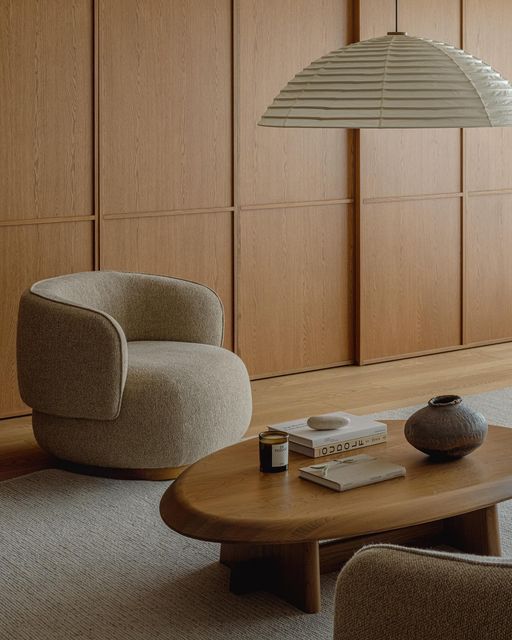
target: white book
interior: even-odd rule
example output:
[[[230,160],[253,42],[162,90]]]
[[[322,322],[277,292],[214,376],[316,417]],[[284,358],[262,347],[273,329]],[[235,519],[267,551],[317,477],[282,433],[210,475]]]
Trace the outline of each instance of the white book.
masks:
[[[348,425],[335,430],[315,430],[310,428],[307,424],[307,418],[300,419],[269,425],[269,430],[282,432],[288,434],[291,442],[311,448],[315,448],[323,445],[342,442],[360,437],[382,434],[387,434],[387,425],[366,416],[356,416],[342,411],[329,414],[341,417],[349,418],[350,421]]]
[[[338,460],[331,460],[324,463],[320,463],[299,469],[299,477],[341,492],[355,488],[372,484],[391,479],[406,476],[406,470],[403,466],[381,460],[365,454],[361,454],[349,457]]]
[[[290,440],[289,445],[289,450],[309,457],[319,457],[349,452],[355,449],[381,444],[387,441],[387,435],[385,432],[379,434],[351,439],[338,442],[325,444],[312,448],[296,443]]]

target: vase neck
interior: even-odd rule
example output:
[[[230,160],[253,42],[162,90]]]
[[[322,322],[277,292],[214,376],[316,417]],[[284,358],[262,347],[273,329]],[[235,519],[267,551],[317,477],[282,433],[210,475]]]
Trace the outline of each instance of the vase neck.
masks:
[[[436,396],[430,399],[428,405],[435,408],[440,407],[446,407],[459,405],[462,401],[462,397],[455,395],[443,395],[439,396]]]

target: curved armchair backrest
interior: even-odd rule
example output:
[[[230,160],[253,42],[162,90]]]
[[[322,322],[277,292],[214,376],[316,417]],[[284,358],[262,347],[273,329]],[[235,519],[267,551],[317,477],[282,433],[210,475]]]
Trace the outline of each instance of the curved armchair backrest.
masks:
[[[223,308],[215,293],[203,285],[166,277],[116,272],[86,272],[53,278],[36,283],[22,295],[19,311],[17,345],[18,377],[21,395],[26,404],[43,413],[65,417],[111,420],[119,415],[128,366],[127,340],[169,340],[221,345],[223,330]]]
[[[31,287],[32,293],[54,300],[71,303],[104,312],[116,320],[122,328],[128,341],[143,340],[168,340],[207,343],[218,345],[222,343],[223,321],[222,305],[216,293],[204,285],[174,278],[135,273],[104,271],[73,274],[49,279],[37,283]]]
[[[37,282],[30,287],[30,291],[41,298],[101,311],[116,319],[119,324],[123,327],[123,319],[126,314],[125,308],[128,304],[129,296],[124,276],[129,274],[105,272],[82,272],[51,278]]]

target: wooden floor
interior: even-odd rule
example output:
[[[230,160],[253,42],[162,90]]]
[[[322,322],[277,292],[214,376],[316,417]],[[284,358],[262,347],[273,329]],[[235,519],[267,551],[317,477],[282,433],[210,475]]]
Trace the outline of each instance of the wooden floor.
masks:
[[[337,410],[344,410],[359,414],[421,403],[434,395],[449,393],[464,395],[479,393],[512,385],[512,343],[507,343],[361,367],[351,366],[254,381],[253,386],[254,415],[247,435],[255,435],[269,423]],[[29,416],[19,418],[0,420],[0,480],[20,475],[51,466],[51,461],[37,446],[32,435]]]

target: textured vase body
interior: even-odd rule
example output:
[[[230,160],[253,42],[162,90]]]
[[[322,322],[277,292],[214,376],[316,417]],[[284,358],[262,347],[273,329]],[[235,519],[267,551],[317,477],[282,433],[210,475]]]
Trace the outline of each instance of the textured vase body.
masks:
[[[460,396],[438,396],[430,400],[428,405],[414,413],[407,421],[405,425],[405,436],[409,443],[419,450],[437,460],[447,460],[460,458],[472,452],[482,444],[487,434],[488,424],[484,416],[465,405]]]

